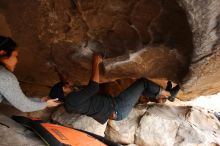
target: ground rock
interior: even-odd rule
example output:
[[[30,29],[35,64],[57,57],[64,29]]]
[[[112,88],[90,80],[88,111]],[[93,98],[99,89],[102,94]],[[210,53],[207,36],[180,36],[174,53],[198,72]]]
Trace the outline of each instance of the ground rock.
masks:
[[[202,108],[197,107],[185,106],[176,106],[156,105],[152,105],[142,105],[142,111],[145,107],[146,111],[143,115],[139,116],[135,116],[134,111],[138,109],[135,109],[129,116],[129,118],[122,121],[117,121],[116,120],[114,124],[113,121],[109,121],[109,126],[107,127],[106,134],[107,137],[112,138],[117,142],[124,144],[135,144],[141,146],[150,146],[148,145],[157,146],[184,146],[197,145],[206,146],[219,145],[220,141],[220,123],[214,115],[213,113]],[[132,128],[132,132],[128,132],[128,127]],[[125,136],[133,138],[126,140]],[[122,125],[123,121],[127,124]],[[122,130],[127,128],[127,131]],[[136,127],[133,130],[132,127]],[[137,108],[140,110],[140,107]]]
[[[135,137],[135,133],[137,129],[138,125],[137,123],[139,122],[140,118],[145,112],[147,110],[143,109],[140,109],[136,108],[134,109],[133,109],[129,115],[129,117],[121,121],[114,121],[110,120],[108,123],[108,125],[106,131],[105,130],[106,137],[112,140],[123,144],[127,144],[134,143]]]
[[[0,140],[1,138],[0,145],[3,146],[45,146],[45,145],[41,139],[37,137],[36,136],[33,132],[30,131],[25,128],[8,117],[7,117],[4,115],[0,114]]]
[[[73,113],[69,114],[66,112],[65,111],[63,107],[60,107],[57,111],[53,113],[52,118],[53,121],[65,126],[74,128],[83,130],[94,133],[95,134],[99,135],[104,136],[104,132],[106,128],[107,123],[103,124],[103,125],[99,123],[95,120],[92,118],[85,115],[77,114],[78,113]]]

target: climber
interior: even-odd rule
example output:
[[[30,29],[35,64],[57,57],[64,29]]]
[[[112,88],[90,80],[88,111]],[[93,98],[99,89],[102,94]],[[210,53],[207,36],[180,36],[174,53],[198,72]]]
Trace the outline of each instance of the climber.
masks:
[[[24,95],[20,87],[19,83],[17,79],[13,73],[15,69],[16,65],[18,61],[18,52],[17,45],[11,38],[7,37],[0,36],[0,102],[4,101],[8,102],[12,105],[18,109],[23,112],[29,112],[41,110],[47,107],[53,107],[57,106],[62,103],[56,101],[59,99],[51,99],[46,101],[46,102],[42,101],[38,98],[29,98]],[[46,97],[42,98],[45,99],[45,98]]]
[[[121,120],[128,116],[133,107],[138,101],[138,100],[141,95],[149,97],[152,97],[156,99],[163,98],[167,98],[173,100],[180,89],[178,85],[173,88],[171,87],[167,88],[168,91],[164,90],[158,85],[147,79],[143,78],[137,80],[124,91],[114,98],[109,95],[98,95],[97,93],[99,89],[99,64],[102,63],[102,59],[101,55],[93,55],[92,72],[91,78],[87,86],[79,91],[73,91],[73,84],[60,82],[54,85],[51,90],[49,96],[51,98],[58,98],[64,102],[64,107],[67,112],[75,112],[86,115],[92,117],[103,125],[108,119],[117,120]]]

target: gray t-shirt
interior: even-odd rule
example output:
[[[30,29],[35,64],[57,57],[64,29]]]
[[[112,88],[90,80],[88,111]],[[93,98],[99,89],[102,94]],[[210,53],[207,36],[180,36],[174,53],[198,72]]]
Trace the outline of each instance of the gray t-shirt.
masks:
[[[46,102],[43,102],[31,100],[31,98],[26,97],[22,91],[21,89],[18,81],[14,74],[9,71],[4,67],[1,64],[0,67],[0,102],[2,102],[4,98],[6,100],[12,105],[18,109],[23,112],[31,112],[41,110],[45,108],[46,108],[47,105]]]

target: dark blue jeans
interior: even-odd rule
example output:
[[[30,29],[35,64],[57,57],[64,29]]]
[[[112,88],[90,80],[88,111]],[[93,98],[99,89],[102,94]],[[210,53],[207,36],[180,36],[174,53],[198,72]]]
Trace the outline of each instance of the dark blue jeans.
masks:
[[[76,112],[89,115],[94,115],[94,110],[96,114],[96,116],[100,119],[107,119],[108,117],[110,115],[106,115],[107,117],[103,117],[103,112],[110,109],[113,110],[112,107],[112,100],[108,99],[113,97],[106,96],[100,97],[96,95],[99,89],[99,84],[93,81],[90,81],[88,85],[86,87],[81,90],[77,92],[71,92],[66,98],[64,104],[65,109],[69,112]],[[127,117],[130,112],[138,100],[141,95],[149,97],[156,97],[160,91],[160,86],[146,79],[142,78],[136,81],[132,84],[125,90],[117,96],[118,97],[113,98],[114,103],[114,109],[117,114],[117,119],[114,120],[121,120]],[[99,106],[103,106],[102,110]],[[103,105],[103,104],[107,104],[108,105]]]
[[[136,81],[125,90],[113,99],[115,99],[115,111],[117,115],[117,119],[114,120],[121,120],[127,117],[136,103],[138,102],[139,98],[141,95],[149,97],[155,97],[159,94],[160,90],[160,86],[154,83],[147,79],[143,78],[141,78]]]

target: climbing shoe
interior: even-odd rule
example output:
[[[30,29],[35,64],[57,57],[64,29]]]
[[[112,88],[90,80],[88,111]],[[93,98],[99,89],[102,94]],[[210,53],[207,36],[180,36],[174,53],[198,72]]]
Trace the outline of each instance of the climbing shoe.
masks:
[[[168,97],[168,100],[172,102],[174,102],[175,99],[177,94],[178,94],[178,93],[180,89],[179,85],[176,85],[175,87],[167,91],[171,92],[169,93],[172,95]]]
[[[169,81],[167,83],[166,89],[164,90],[169,91],[172,89],[172,83],[173,82]]]

